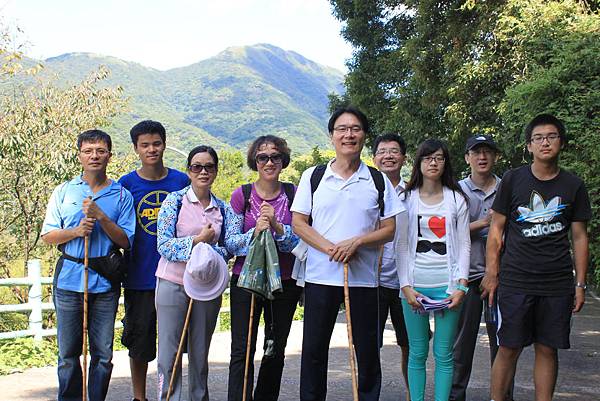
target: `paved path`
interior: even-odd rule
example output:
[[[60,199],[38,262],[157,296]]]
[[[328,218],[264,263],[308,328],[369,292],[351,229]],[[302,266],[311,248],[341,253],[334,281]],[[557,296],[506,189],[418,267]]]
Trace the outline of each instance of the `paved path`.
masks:
[[[560,352],[560,372],[555,397],[556,401],[581,401],[600,400],[600,304],[600,299],[589,294],[584,311],[573,318],[572,349]],[[54,367],[29,369],[25,372],[0,377],[0,400],[21,401],[44,401],[56,399],[56,373]],[[339,316],[331,343],[329,372],[328,400],[351,400],[351,390],[346,333],[343,315]],[[384,346],[382,350],[383,382],[381,401],[405,400],[403,383],[400,377],[400,350],[393,344],[394,334],[389,323],[384,334]],[[215,333],[211,347],[209,385],[211,400],[219,401],[226,400],[227,373],[230,341],[228,332]],[[302,333],[302,323],[294,322],[289,341],[280,401],[298,400],[300,356]],[[482,326],[467,400],[487,400],[489,381],[489,350],[483,324]],[[130,397],[128,358],[125,351],[115,352],[113,377],[107,401],[128,401]],[[529,347],[523,353],[518,366],[515,389],[515,398],[519,401],[534,399],[532,375],[533,352]],[[148,387],[150,401],[156,400],[156,365],[151,363]],[[428,385],[426,399],[433,400],[433,364],[431,354],[428,363]],[[186,364],[184,360],[184,374],[187,378]],[[258,351],[256,360],[261,360]]]

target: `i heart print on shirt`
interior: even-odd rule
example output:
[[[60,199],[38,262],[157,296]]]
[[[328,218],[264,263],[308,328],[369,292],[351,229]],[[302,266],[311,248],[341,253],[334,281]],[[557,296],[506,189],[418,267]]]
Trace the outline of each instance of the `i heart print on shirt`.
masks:
[[[443,238],[446,234],[445,219],[445,217],[441,217],[433,216],[429,219],[428,224],[428,226],[431,231],[439,238]]]

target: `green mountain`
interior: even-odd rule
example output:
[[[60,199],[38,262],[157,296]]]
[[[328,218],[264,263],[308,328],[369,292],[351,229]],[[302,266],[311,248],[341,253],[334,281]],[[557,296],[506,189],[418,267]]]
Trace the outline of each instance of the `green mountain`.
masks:
[[[340,71],[317,64],[296,53],[266,44],[228,48],[216,56],[185,67],[162,71],[112,57],[86,53],[70,53],[44,60],[43,75],[57,77],[63,83],[79,81],[101,65],[107,66],[111,73],[105,84],[113,86],[120,85],[130,99],[128,111],[115,122],[117,148],[128,142],[128,129],[140,119],[157,119],[168,128],[169,144],[186,151],[199,144],[209,144],[221,149],[234,148],[245,149],[248,143],[259,135],[272,134],[285,137],[295,154],[306,152],[315,145],[327,146],[328,138],[326,132],[328,93],[343,91],[343,75]]]

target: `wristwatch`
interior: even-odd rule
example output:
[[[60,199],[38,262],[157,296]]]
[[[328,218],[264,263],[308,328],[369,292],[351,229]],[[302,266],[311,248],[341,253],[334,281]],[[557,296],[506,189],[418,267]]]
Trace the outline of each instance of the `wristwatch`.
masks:
[[[575,286],[576,287],[581,288],[585,291],[587,289],[587,285],[585,283],[577,282]]]
[[[462,291],[466,294],[468,293],[469,289],[468,287],[461,284],[458,284],[456,287],[457,290],[461,290]]]

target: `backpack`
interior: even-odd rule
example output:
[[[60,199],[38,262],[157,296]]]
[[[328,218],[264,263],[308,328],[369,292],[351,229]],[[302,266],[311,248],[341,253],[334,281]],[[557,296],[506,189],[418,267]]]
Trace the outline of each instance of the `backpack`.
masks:
[[[380,171],[373,167],[367,166],[374,182],[376,188],[378,192],[378,203],[380,212],[380,216],[383,217],[384,213],[384,200],[385,184],[384,180],[383,175]],[[313,171],[310,178],[311,194],[311,204],[312,202],[312,198],[314,194],[317,189],[319,184],[323,177],[326,170],[327,165],[323,164],[321,165],[317,165]],[[312,225],[312,215],[309,218],[309,225]]]
[[[288,199],[288,209],[290,209],[294,199],[295,192],[293,184],[288,182],[282,182],[283,189],[285,194]],[[243,211],[245,212],[249,207],[249,201],[251,194],[252,184],[242,184],[242,191],[244,199],[244,206]]]

